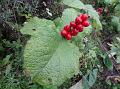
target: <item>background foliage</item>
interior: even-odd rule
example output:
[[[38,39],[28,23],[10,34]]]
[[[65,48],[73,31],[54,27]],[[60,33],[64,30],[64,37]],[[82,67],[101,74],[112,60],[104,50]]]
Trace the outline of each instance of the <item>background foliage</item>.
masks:
[[[23,89],[67,89],[81,80],[84,81],[82,85],[84,89],[119,89],[120,75],[119,71],[120,71],[119,65],[120,59],[120,27],[120,4],[119,0],[53,0],[0,0],[0,81],[0,89],[16,89],[14,88]],[[69,24],[69,22],[74,20],[76,16],[81,13],[88,13],[90,16],[91,27],[85,28],[85,31],[77,36],[72,41],[68,42],[59,35],[59,31],[63,28],[64,25]],[[103,9],[102,15],[99,16],[96,10],[99,8]],[[45,1],[46,5],[43,3]]]

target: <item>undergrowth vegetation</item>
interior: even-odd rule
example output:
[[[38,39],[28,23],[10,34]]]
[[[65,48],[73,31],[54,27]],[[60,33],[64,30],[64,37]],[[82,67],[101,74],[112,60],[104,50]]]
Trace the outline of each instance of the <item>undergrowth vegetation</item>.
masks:
[[[120,89],[120,0],[0,0],[0,89]],[[77,86],[79,88],[72,88]]]

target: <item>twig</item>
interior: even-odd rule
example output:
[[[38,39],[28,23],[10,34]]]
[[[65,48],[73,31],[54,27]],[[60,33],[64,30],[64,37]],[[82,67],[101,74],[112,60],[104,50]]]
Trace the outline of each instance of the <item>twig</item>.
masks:
[[[120,74],[119,69],[118,71],[116,64],[117,66],[117,62],[114,60],[116,60],[111,53],[109,53],[104,45],[98,40],[96,40],[97,42],[103,50],[104,52],[105,50],[106,54],[111,56],[112,57],[108,59],[112,59],[109,61],[111,61],[114,67],[117,71],[120,76]],[[96,32],[95,33],[94,37],[95,35],[95,39],[98,38]]]

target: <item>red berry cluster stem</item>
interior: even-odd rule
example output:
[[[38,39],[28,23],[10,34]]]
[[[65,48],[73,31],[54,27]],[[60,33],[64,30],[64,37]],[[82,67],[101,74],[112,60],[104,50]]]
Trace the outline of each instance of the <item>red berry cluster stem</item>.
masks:
[[[76,17],[75,21],[70,22],[70,25],[68,25],[64,26],[63,30],[61,32],[61,36],[62,36],[68,40],[71,40],[73,36],[77,36],[80,31],[81,33],[84,29],[84,27],[88,27],[90,24],[88,20],[89,16],[86,14],[82,14],[80,15],[77,17]]]

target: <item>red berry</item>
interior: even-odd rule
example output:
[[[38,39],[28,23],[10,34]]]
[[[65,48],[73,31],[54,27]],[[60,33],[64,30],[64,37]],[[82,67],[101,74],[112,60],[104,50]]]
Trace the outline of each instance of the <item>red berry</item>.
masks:
[[[70,30],[70,26],[68,25],[67,24],[64,28],[64,30],[69,31]]]
[[[71,34],[69,33],[64,37],[68,40],[71,40],[72,38]]]
[[[74,27],[76,27],[76,23],[73,21],[71,22],[70,23],[70,27],[76,28]]]
[[[76,25],[78,26],[76,27],[79,32],[82,32],[83,31],[83,27],[80,23],[80,25]]]
[[[87,21],[84,21],[82,24],[83,26],[87,27],[91,24]]]
[[[67,35],[69,33],[65,30],[62,30],[61,32],[61,36],[63,36],[63,37]]]
[[[81,18],[83,21],[87,20],[89,16],[86,14],[82,14]]]
[[[82,23],[82,19],[78,16],[75,20],[75,23],[78,24]]]
[[[72,37],[73,36],[78,36],[76,35],[80,32],[76,29],[73,29],[71,32]]]

